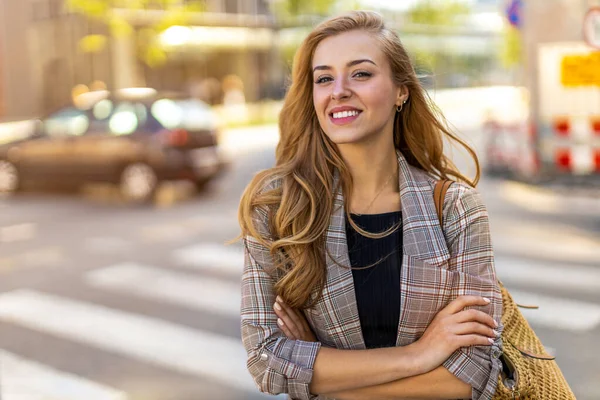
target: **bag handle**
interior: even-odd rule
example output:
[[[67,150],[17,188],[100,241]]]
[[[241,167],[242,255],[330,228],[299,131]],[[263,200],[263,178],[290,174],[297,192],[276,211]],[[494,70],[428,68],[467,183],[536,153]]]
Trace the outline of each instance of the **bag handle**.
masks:
[[[452,185],[453,181],[449,180],[438,180],[434,188],[434,200],[437,213],[439,221],[441,227],[443,227],[443,207],[445,196],[449,187]]]

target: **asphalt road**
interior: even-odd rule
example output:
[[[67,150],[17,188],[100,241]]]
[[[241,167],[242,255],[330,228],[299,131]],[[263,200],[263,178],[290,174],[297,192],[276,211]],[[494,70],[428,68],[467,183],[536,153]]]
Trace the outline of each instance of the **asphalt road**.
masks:
[[[147,400],[262,399],[245,369],[245,356],[239,333],[239,278],[242,265],[240,243],[225,247],[224,242],[237,236],[237,202],[246,183],[256,171],[273,165],[273,147],[267,138],[262,144],[248,138],[258,132],[239,131],[227,144],[233,167],[203,192],[193,196],[185,187],[166,187],[153,207],[133,207],[114,200],[105,189],[91,189],[85,194],[29,193],[0,200],[0,386],[3,400],[44,399],[71,400]],[[539,304],[540,309],[526,314],[547,348],[553,353],[580,400],[600,399],[600,211],[593,199],[580,199],[575,203],[567,198],[502,181],[483,181],[479,187],[490,211],[498,274],[519,302]],[[272,130],[263,136],[272,138]]]

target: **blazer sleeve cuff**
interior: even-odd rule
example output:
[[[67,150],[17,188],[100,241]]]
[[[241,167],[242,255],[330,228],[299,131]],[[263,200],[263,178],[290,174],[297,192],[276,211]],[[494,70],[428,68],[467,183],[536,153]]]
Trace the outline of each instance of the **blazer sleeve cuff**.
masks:
[[[273,389],[277,389],[272,392],[286,393],[293,399],[314,399],[319,397],[310,393],[309,385],[312,380],[314,363],[316,358],[317,353],[321,346],[321,342],[308,342],[297,340],[290,340],[286,338],[281,338],[276,341],[271,351],[265,347],[259,356],[262,360],[267,359],[267,370],[263,378],[263,387]]]
[[[464,382],[472,386],[472,400],[492,400],[498,383],[498,378],[502,369],[502,363],[500,359],[502,352],[502,339],[498,337],[490,347],[476,347],[462,348],[453,353],[442,365],[458,378]]]

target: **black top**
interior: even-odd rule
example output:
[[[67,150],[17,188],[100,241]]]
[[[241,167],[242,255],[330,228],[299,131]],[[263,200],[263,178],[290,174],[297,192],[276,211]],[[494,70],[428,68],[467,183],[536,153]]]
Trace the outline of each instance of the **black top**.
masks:
[[[374,239],[362,236],[346,221],[346,231],[349,254],[360,321],[366,348],[395,347],[400,311],[400,275],[402,255],[402,227],[398,228],[395,232],[381,239]],[[370,233],[381,233],[401,221],[401,211],[380,214],[362,215],[352,214],[352,218],[358,226]],[[374,265],[365,269],[354,269]]]

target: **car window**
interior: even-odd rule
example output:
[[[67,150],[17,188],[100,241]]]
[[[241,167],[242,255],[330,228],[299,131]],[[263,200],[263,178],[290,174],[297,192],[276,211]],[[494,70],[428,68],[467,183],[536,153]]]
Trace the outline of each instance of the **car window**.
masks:
[[[90,121],[86,113],[80,109],[74,108],[67,108],[54,113],[44,120],[43,125],[44,131],[49,137],[79,136],[86,132],[89,126]]]
[[[108,99],[96,103],[92,111],[94,117],[90,125],[89,134],[100,133],[118,136],[127,135],[134,133],[142,126],[143,126],[148,118],[148,113],[147,108],[143,103],[135,102],[127,102],[127,101],[116,103]]]
[[[193,99],[176,100],[168,99],[160,99],[153,103],[151,107],[151,112],[152,116],[168,129],[181,128],[192,131],[199,130],[212,130],[216,128],[217,122],[216,116],[209,105],[201,101]]]

